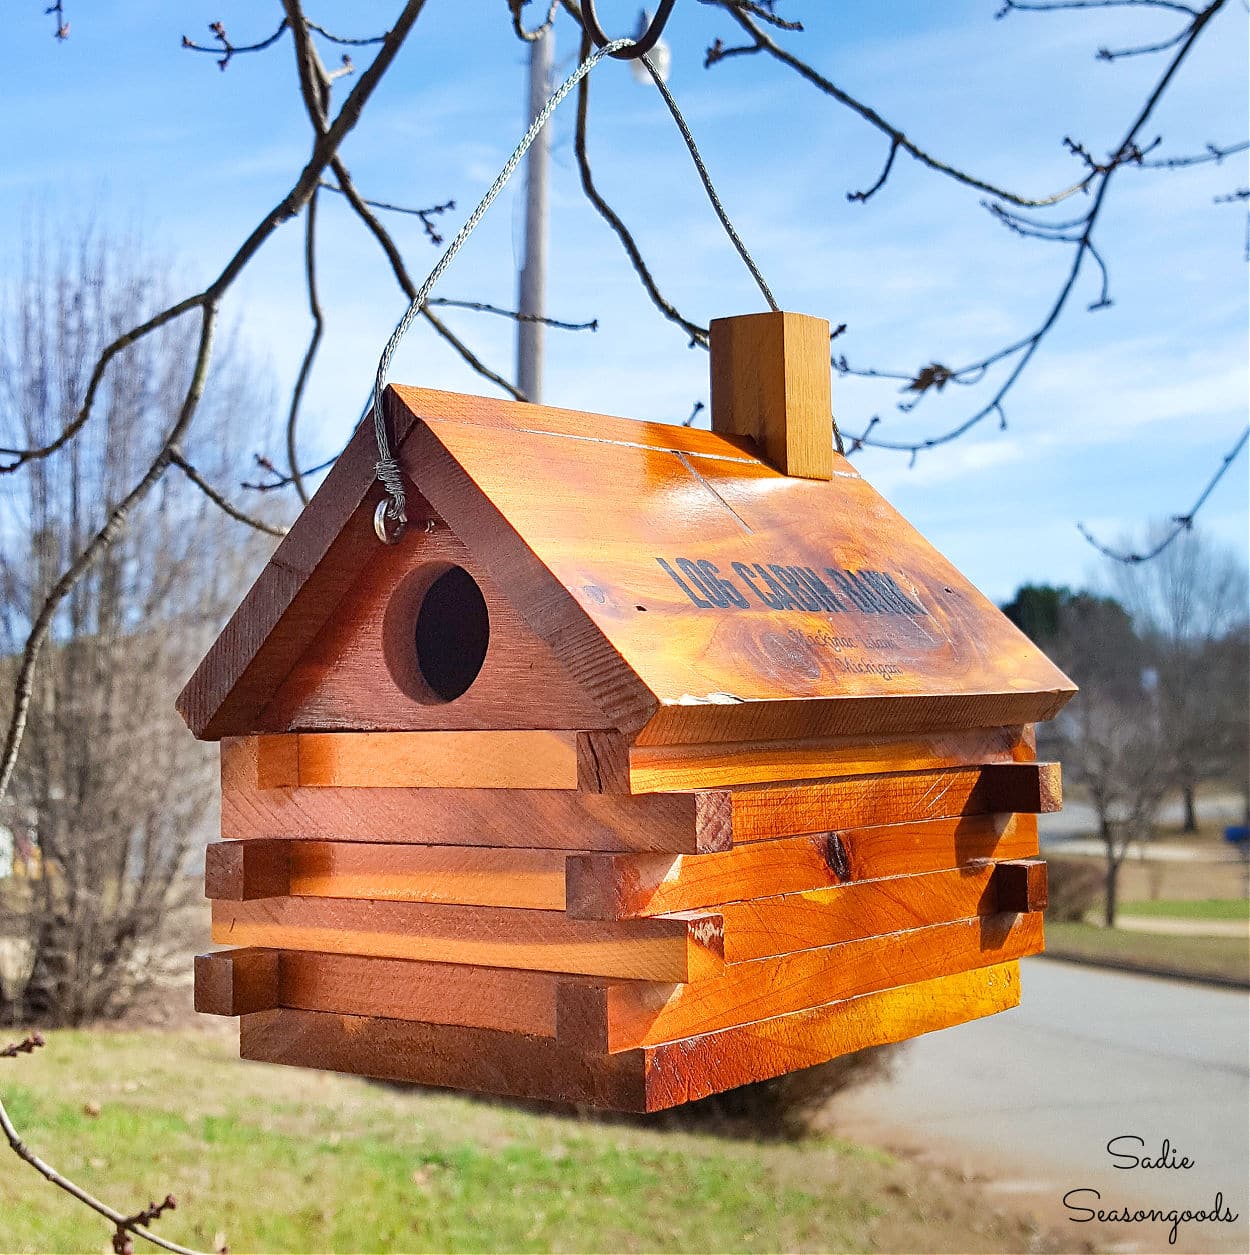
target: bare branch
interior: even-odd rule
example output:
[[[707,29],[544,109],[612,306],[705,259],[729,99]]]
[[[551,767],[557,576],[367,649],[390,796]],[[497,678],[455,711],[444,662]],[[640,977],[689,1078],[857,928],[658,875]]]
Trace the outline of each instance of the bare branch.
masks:
[[[753,45],[742,49],[723,49],[713,58],[709,49],[710,64],[738,53],[765,52],[790,67],[811,84],[857,114],[888,137],[893,144],[927,167],[964,185],[978,189],[1008,203],[1027,208],[1037,208],[1055,204],[1088,187],[1092,177],[1088,175],[1078,183],[1053,195],[1036,198],[1024,197],[959,169],[933,156],[869,106],[851,95],[813,67],[781,46],[734,0],[705,0],[705,2],[724,9],[752,37]]]
[[[235,45],[230,41],[223,23],[217,20],[209,24],[209,30],[217,41],[217,46],[209,46],[198,44],[184,34],[181,47],[188,50],[216,55],[224,53],[217,62],[219,70],[225,71],[235,55],[262,51],[274,45],[288,27],[288,21],[284,17],[272,35],[250,45]]]
[[[1195,502],[1185,514],[1173,516],[1172,527],[1154,546],[1143,552],[1116,550],[1100,542],[1083,524],[1078,522],[1077,527],[1084,539],[1103,555],[1118,562],[1129,565],[1147,562],[1157,557],[1184,532],[1192,529],[1195,518],[1227,470],[1250,439],[1250,425],[1241,434],[1235,445],[1224,455],[1218,468]]]
[[[847,200],[853,202],[866,202],[884,185],[888,178],[900,147],[898,140],[892,140],[887,157],[882,170],[876,182],[866,190],[846,193]]]
[[[541,315],[530,314],[495,306],[488,303],[448,298],[431,298],[426,304],[433,306],[458,308],[497,315],[519,322],[535,322],[557,329],[571,331],[587,331],[596,332],[600,326],[597,319],[585,322],[569,322]]]
[[[47,595],[27,635],[14,687],[14,704],[11,711],[0,761],[0,800],[5,796],[15,766],[33,695],[34,668],[59,606],[80,578],[103,552],[111,546],[125,527],[129,513],[160,479],[172,460],[172,452],[187,430],[201,399],[207,376],[217,318],[217,306],[213,300],[202,305],[202,319],[195,365],[178,417],[153,462],[122,500],[110,511],[104,524],[66,569]]]
[[[517,37],[525,42],[533,42],[540,38],[553,24],[556,13],[560,6],[560,0],[551,0],[546,17],[539,25],[532,29],[525,29],[522,20],[522,10],[531,0],[508,0],[513,29]]]
[[[1151,161],[1143,161],[1139,163],[1143,168],[1172,169],[1182,168],[1211,162],[1220,163],[1229,156],[1243,152],[1250,148],[1250,141],[1245,141],[1223,147],[1208,143],[1205,153],[1186,156],[1158,159]]]
[[[113,1248],[115,1252],[131,1255],[133,1248],[128,1235],[136,1236],[176,1255],[201,1255],[194,1250],[169,1241],[150,1231],[147,1226],[165,1211],[176,1208],[176,1200],[170,1194],[159,1204],[155,1203],[135,1214],[128,1216],[99,1200],[58,1171],[28,1148],[14,1125],[1,1099],[0,1102],[0,1126],[10,1147],[18,1157],[33,1168],[50,1183],[69,1194],[114,1225]],[[46,1043],[41,1035],[35,1032],[21,1042],[13,1043],[0,1051],[0,1058],[12,1058],[20,1054],[29,1054]]]
[[[1015,11],[1047,12],[1051,11],[1132,7],[1161,9],[1185,13],[1192,18],[1197,17],[1198,10],[1174,0],[1040,0],[1033,2],[1026,0],[1004,0],[1002,7],[994,16],[998,20]]]
[[[214,487],[204,479],[200,473],[185,457],[176,446],[170,448],[170,463],[182,470],[185,476],[215,505],[234,520],[266,534],[277,537],[285,536],[289,528],[270,524],[247,514],[235,506]]]
[[[665,318],[681,327],[690,338],[690,346],[708,347],[708,329],[688,320],[661,293],[630,231],[597,189],[591,169],[587,149],[587,124],[589,101],[589,75],[578,84],[577,113],[574,147],[584,193],[595,208],[617,235],[649,297]],[[589,56],[590,45],[589,36],[583,33],[580,57]]]
[[[1143,151],[1136,141],[1198,37],[1227,0],[1214,0],[1195,17],[1184,42],[1156,83],[1125,134],[1112,159],[1104,163],[1096,162],[1082,145],[1065,139],[1069,149],[1089,164],[1093,198],[1090,209],[1083,218],[1054,229],[1080,228],[1080,235],[1066,241],[1075,245],[1070,269],[1051,308],[1034,332],[970,365],[949,372],[949,377],[957,382],[981,376],[990,366],[1011,357],[1017,357],[1007,376],[989,401],[971,416],[941,434],[918,441],[888,441],[869,438],[868,429],[852,439],[852,447],[871,446],[910,453],[913,461],[917,453],[957,439],[991,415],[998,415],[1001,426],[1005,425],[1003,402],[1062,313],[1076,285],[1087,255],[1099,267],[1102,283],[1099,299],[1089,307],[1094,310],[1109,304],[1106,266],[1091,240],[1102,210],[1110,184],[1117,170],[1138,163]]]
[[[54,16],[54,38],[61,42],[69,38],[70,30],[70,23],[65,19],[64,14],[63,0],[54,0],[45,10],[45,16],[50,15]]]
[[[435,217],[454,210],[456,206],[455,199],[425,208],[406,207],[386,202],[363,198],[361,202],[372,208],[418,217],[431,244],[437,246],[444,242],[433,221]],[[318,185],[322,188],[343,195],[343,189],[332,183],[324,180]]]

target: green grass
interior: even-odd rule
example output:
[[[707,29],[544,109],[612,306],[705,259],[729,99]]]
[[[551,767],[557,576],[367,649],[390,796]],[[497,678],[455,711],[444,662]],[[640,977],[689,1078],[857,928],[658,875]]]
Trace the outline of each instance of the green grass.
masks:
[[[31,1148],[99,1196],[129,1210],[173,1192],[179,1208],[158,1222],[159,1232],[181,1243],[209,1250],[220,1232],[234,1251],[504,1251],[1005,1250],[1042,1249],[1030,1223],[986,1206],[974,1186],[827,1137],[798,1144],[762,1144],[542,1113],[430,1091],[394,1089],[339,1076],[238,1062],[231,1038],[199,1031],[55,1032],[36,1055],[0,1061],[0,1091]],[[108,1227],[5,1152],[0,1161],[0,1251],[99,1251],[108,1247]]]
[[[1250,945],[1242,938],[1165,935],[1116,929],[1110,930],[1089,924],[1046,922],[1046,953],[1052,956],[1094,961],[1105,959],[1139,963],[1178,974],[1206,975],[1242,981],[1250,981]]]
[[[1121,908],[1121,915],[1132,917],[1161,917],[1200,920],[1229,921],[1250,921],[1250,899],[1236,899],[1174,900],[1144,901],[1124,903]]]

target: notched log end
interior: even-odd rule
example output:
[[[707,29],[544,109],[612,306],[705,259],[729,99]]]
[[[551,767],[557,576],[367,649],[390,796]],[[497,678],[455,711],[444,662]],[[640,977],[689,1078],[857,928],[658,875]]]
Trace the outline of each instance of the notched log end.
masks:
[[[271,1009],[278,1004],[278,952],[251,948],[222,951],[196,956],[194,964],[194,1008],[198,1013],[230,1016],[244,1015]]]

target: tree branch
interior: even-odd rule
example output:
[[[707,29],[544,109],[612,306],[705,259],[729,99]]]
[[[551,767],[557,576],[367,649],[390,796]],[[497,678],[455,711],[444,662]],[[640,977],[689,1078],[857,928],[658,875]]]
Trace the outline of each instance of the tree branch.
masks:
[[[1226,472],[1250,439],[1250,425],[1241,434],[1234,446],[1224,455],[1219,466],[1194,503],[1185,514],[1174,516],[1172,520],[1173,526],[1155,545],[1144,552],[1116,550],[1099,541],[1082,523],[1078,522],[1077,527],[1084,539],[1100,553],[1110,559],[1128,565],[1138,564],[1150,561],[1158,556],[1184,532],[1191,530],[1196,516]]]

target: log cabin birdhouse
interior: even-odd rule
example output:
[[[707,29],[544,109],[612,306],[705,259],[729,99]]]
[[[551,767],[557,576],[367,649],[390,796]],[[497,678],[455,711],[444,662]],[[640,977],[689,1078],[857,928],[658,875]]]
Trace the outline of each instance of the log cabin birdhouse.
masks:
[[[649,1111],[1009,1008],[1019,1002],[1018,959],[1041,950],[1045,885],[1035,814],[1059,808],[1058,765],[1036,762],[1033,722],[1052,718],[1074,691],[1072,684],[832,449],[827,322],[775,312],[712,325],[711,432],[400,386],[387,390],[388,421],[408,485],[410,527],[394,545],[378,543],[372,425],[356,434],[182,693],[178,706],[196,736],[221,741],[223,839],[206,853],[216,952],[196,959],[196,1006],[240,1018],[243,1057],[516,1096]]]

